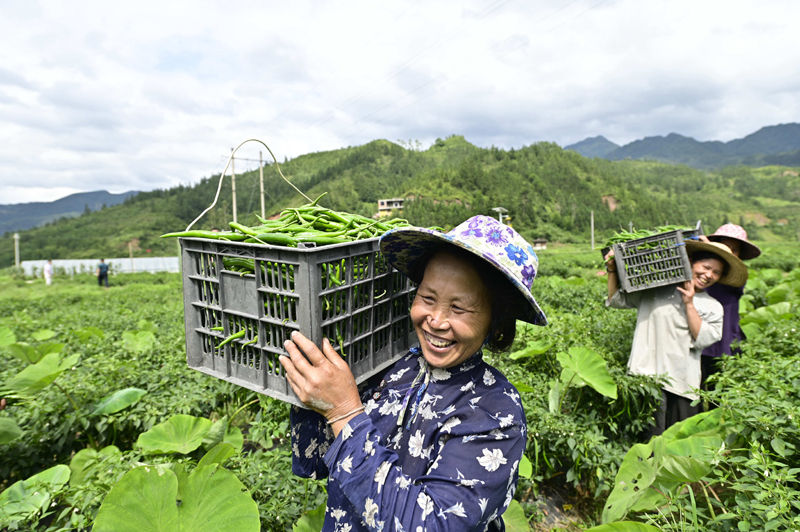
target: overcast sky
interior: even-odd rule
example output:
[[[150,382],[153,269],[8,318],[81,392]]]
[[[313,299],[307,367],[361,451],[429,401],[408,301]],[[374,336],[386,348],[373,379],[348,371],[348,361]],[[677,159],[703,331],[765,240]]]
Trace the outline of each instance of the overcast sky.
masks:
[[[418,0],[326,2],[322,1],[139,1],[135,2],[0,0],[0,204],[53,200],[71,193],[104,189],[113,192],[165,188],[221,172],[231,148],[249,137],[265,140],[280,161],[307,153],[363,144],[377,138],[420,141],[424,149],[438,138],[458,133],[477,146],[519,147],[539,141],[554,141],[563,146],[600,133],[620,145],[640,138],[677,132],[701,140],[732,140],[768,125],[800,121],[800,48],[797,34],[800,6],[798,0],[716,1],[690,0]],[[251,143],[237,153],[244,158],[258,159],[259,146]]]

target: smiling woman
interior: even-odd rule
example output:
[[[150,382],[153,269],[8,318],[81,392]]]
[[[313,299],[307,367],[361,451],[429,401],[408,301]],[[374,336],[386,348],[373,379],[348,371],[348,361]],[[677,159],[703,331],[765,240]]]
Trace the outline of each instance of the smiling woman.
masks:
[[[724,244],[713,242],[696,242],[686,241],[692,269],[692,279],[681,286],[667,286],[625,294],[619,290],[612,250],[606,257],[608,276],[608,297],[606,305],[615,308],[637,308],[637,322],[628,367],[630,373],[642,375],[663,375],[666,379],[662,391],[662,401],[650,433],[657,436],[673,424],[699,413],[699,406],[690,406],[698,397],[695,391],[701,387],[701,354],[703,349],[719,341],[722,336],[723,309],[718,301],[706,293],[706,289],[717,283],[733,286],[743,286],[747,279],[747,267]]]
[[[301,477],[328,478],[328,500],[323,531],[401,530],[454,531],[504,530],[501,516],[514,497],[520,460],[526,445],[527,425],[518,392],[503,375],[483,360],[482,347],[501,352],[513,343],[517,318],[543,326],[547,321],[530,291],[539,263],[530,245],[512,229],[489,217],[475,216],[446,234],[414,227],[392,230],[382,237],[381,250],[391,264],[420,285],[410,311],[420,344],[394,365],[358,389],[348,367],[325,339],[321,350],[297,332],[285,346],[291,357],[281,358],[290,383],[300,399],[313,410],[292,409],[293,472]]]

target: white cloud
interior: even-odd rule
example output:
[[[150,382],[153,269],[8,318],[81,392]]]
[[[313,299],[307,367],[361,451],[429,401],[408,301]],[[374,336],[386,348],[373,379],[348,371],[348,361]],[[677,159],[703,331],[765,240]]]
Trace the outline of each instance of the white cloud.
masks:
[[[640,138],[676,132],[703,140],[739,138],[765,125],[800,121],[800,56],[792,24],[800,15],[800,4],[791,1],[543,0],[536,2],[489,0],[378,3],[359,0],[343,4],[309,0],[294,2],[141,1],[134,4],[111,4],[90,0],[76,4],[32,0],[5,2],[0,7],[0,45],[4,53],[0,80],[0,204],[53,199],[74,191],[106,189],[112,192],[173,186],[221,171],[230,148],[249,136],[267,141],[278,158],[360,144],[376,138],[421,140],[425,145],[450,134],[462,134],[479,146],[517,147],[545,139],[565,145],[599,133],[620,144]],[[259,145],[243,147],[242,157],[258,158]]]

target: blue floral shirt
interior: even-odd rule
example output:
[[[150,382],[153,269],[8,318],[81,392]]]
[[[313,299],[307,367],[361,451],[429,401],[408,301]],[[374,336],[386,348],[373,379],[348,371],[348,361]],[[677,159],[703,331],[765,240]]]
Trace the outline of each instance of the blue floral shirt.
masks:
[[[299,476],[319,479],[328,476],[328,499],[323,532],[391,531],[420,532],[505,530],[501,516],[513,499],[518,477],[518,466],[526,444],[527,429],[525,416],[518,392],[501,373],[484,361],[480,351],[453,369],[430,368],[418,348],[414,348],[386,372],[378,386],[373,379],[361,395],[366,410],[350,420],[335,440],[323,417],[315,412],[293,407],[291,414],[292,426],[293,472]]]

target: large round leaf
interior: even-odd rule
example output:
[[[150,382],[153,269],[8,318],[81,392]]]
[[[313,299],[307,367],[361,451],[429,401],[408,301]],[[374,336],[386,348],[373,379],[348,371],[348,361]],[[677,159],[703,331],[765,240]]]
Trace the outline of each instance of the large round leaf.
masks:
[[[622,519],[632,506],[643,496],[647,493],[649,488],[655,480],[661,467],[665,444],[661,438],[654,438],[649,444],[634,444],[625,456],[615,478],[614,487],[605,504],[602,516],[603,523],[609,523]]]
[[[44,510],[49,506],[51,499],[51,492],[58,490],[69,480],[70,470],[66,465],[57,465],[24,480],[16,482],[0,494],[0,514],[4,514],[10,522],[19,522],[24,521]]]
[[[29,366],[25,368],[6,383],[4,393],[16,396],[29,396],[34,394],[51,383],[64,371],[78,362],[80,355],[75,354],[62,360],[58,353],[51,353],[43,358],[37,363]]]
[[[320,506],[303,514],[296,523],[292,526],[292,532],[318,532],[323,529],[324,521],[327,506],[324,501]]]
[[[69,481],[71,486],[75,486],[83,484],[92,476],[97,473],[98,463],[104,456],[109,456],[113,454],[120,454],[120,450],[115,445],[110,445],[98,451],[90,448],[83,449],[74,455],[70,462],[69,466],[72,473]]]
[[[0,418],[0,444],[8,443],[15,440],[21,436],[22,432],[14,420],[10,418],[2,417],[4,418]]]
[[[601,394],[613,399],[617,399],[617,386],[607,369],[605,360],[597,353],[587,348],[579,347],[571,347],[567,353],[557,353],[557,358],[563,367],[561,379],[563,383],[574,381],[576,376]]]
[[[7,327],[2,327],[0,330],[0,347],[5,347],[10,345],[16,343],[16,337],[12,330]]]
[[[530,527],[528,521],[520,504],[515,500],[512,501],[502,516],[507,532],[530,532]]]
[[[112,414],[118,412],[135,403],[148,392],[138,388],[127,388],[125,389],[116,391],[102,400],[91,414],[93,416],[103,414]]]
[[[210,465],[195,470],[186,480],[181,492],[181,500],[178,506],[178,479],[171,470],[154,467],[138,467],[125,474],[106,497],[97,515],[93,532],[203,532],[207,531],[224,532],[260,532],[259,510],[249,493],[234,474],[216,465]]]
[[[179,414],[172,417],[166,421],[153,427],[138,437],[137,446],[147,453],[159,454],[175,452],[185,454],[192,452],[202,444],[204,437],[211,427],[211,420],[187,415]]]

